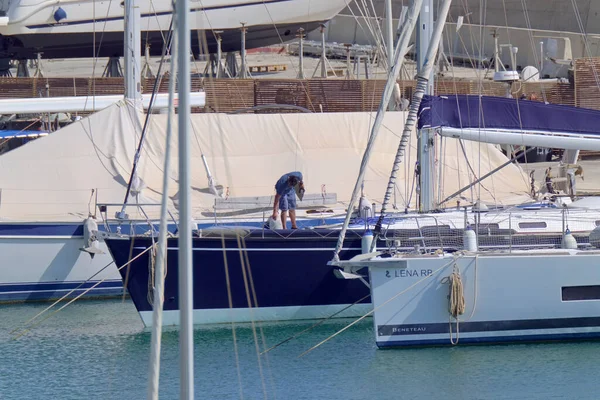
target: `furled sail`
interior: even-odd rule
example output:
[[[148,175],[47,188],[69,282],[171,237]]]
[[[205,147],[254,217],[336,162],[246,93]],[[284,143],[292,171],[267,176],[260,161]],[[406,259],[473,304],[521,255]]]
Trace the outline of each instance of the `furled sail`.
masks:
[[[488,143],[533,146],[580,150],[600,150],[600,111],[561,105],[548,104],[540,102],[495,97],[464,95],[454,95],[450,96],[428,96],[423,99],[420,111],[419,128],[439,128],[440,135]]]

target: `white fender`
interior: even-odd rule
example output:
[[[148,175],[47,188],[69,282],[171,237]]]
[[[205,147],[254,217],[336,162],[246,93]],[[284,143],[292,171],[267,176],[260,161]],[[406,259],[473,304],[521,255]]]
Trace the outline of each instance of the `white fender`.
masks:
[[[98,237],[98,226],[94,218],[90,216],[84,221],[83,230],[84,242],[83,247],[79,250],[90,254],[92,259],[95,254],[105,254],[100,248]]]

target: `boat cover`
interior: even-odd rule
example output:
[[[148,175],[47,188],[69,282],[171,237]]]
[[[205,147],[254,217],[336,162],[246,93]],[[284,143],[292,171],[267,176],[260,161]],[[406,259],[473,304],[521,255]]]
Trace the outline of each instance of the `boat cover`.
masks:
[[[291,171],[303,172],[307,194],[336,194],[322,198],[337,198],[337,204],[327,205],[338,215],[343,215],[354,186],[375,113],[254,114],[232,115],[217,113],[191,115],[191,170],[193,214],[197,220],[214,220],[215,197],[209,190],[207,175],[202,159],[204,154],[217,185],[228,198],[274,195],[274,184],[281,175]],[[0,221],[81,221],[95,210],[94,203],[122,203],[129,178],[145,115],[139,113],[128,103],[123,101],[0,156]],[[442,172],[442,185],[435,190],[444,198],[473,181],[474,173],[483,175],[506,162],[507,158],[492,144],[464,143],[464,152],[456,139],[444,139],[441,153],[436,154],[436,173]],[[167,115],[152,114],[138,170],[141,192],[129,200],[133,202],[160,204],[163,180]],[[406,116],[404,112],[387,112],[365,178],[365,193],[369,200],[378,203],[383,198]],[[488,204],[518,204],[530,200],[528,178],[518,166],[510,165],[483,181],[480,198]],[[414,206],[416,197],[413,183],[417,141],[413,133],[405,160],[398,175],[395,202],[401,210],[408,201]],[[169,204],[173,214],[177,218],[178,166],[177,122],[175,117],[171,163],[166,172],[170,178]],[[480,193],[468,191],[462,194],[461,204],[467,204]],[[160,207],[144,207],[150,217],[158,216]],[[131,217],[135,217],[136,207],[128,207],[127,212]],[[114,208],[107,214],[112,218],[119,209]],[[231,210],[225,210],[231,217],[240,217]],[[456,198],[448,204],[456,205]]]
[[[430,127],[434,128],[439,127],[468,128],[495,129],[572,133],[581,134],[600,134],[600,111],[569,106],[549,104],[536,101],[520,100],[498,97],[471,95],[450,95],[446,96],[425,96],[422,101],[419,116],[419,128]]]

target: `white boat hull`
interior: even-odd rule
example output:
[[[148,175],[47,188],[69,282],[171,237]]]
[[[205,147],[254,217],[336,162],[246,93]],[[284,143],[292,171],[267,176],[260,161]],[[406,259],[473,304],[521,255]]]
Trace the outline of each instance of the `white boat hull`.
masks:
[[[104,243],[100,245],[105,254],[96,254],[93,259],[89,254],[79,250],[83,244],[83,237],[69,236],[10,236],[2,235],[0,239],[0,302],[46,301],[60,298],[68,294],[70,299],[84,293],[86,298],[94,298],[118,296],[123,294],[122,280]],[[98,274],[101,269],[110,264],[111,265]]]
[[[452,256],[404,257],[406,267],[387,268],[385,260],[369,268],[374,312],[376,342],[379,347],[390,347],[517,342],[565,340],[600,338],[600,252],[555,250],[540,252],[524,252],[502,255],[472,253],[453,260]],[[451,274],[455,265],[460,269],[466,304],[464,314],[456,320],[449,315],[449,285],[442,280]]]
[[[18,2],[12,2],[5,18],[5,23],[0,26],[0,49],[14,58],[35,58],[36,53],[43,52],[43,58],[66,58],[123,55],[124,8],[119,3],[84,0],[68,0],[39,2],[30,0],[22,0]],[[205,0],[201,2],[192,2],[189,21],[192,32],[192,51],[196,54],[199,50],[198,43],[201,31],[207,31],[206,38],[211,52],[216,52],[216,41],[214,31],[221,31],[223,52],[239,50],[241,42],[240,29],[243,23],[248,29],[247,48],[275,44],[294,39],[298,28],[309,30],[316,29],[321,23],[329,20],[345,7],[347,0],[270,0],[266,1],[250,0]],[[141,17],[142,37],[150,46],[151,55],[161,55],[164,37],[170,26],[172,16],[171,1],[159,0],[150,2],[139,0]],[[66,17],[57,21],[55,15],[60,6]]]

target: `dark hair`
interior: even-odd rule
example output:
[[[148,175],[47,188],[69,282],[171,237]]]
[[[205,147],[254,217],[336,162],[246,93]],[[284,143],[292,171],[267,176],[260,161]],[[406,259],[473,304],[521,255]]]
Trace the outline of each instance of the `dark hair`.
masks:
[[[292,186],[296,186],[297,185],[299,180],[297,176],[291,175],[288,179],[288,183]]]

